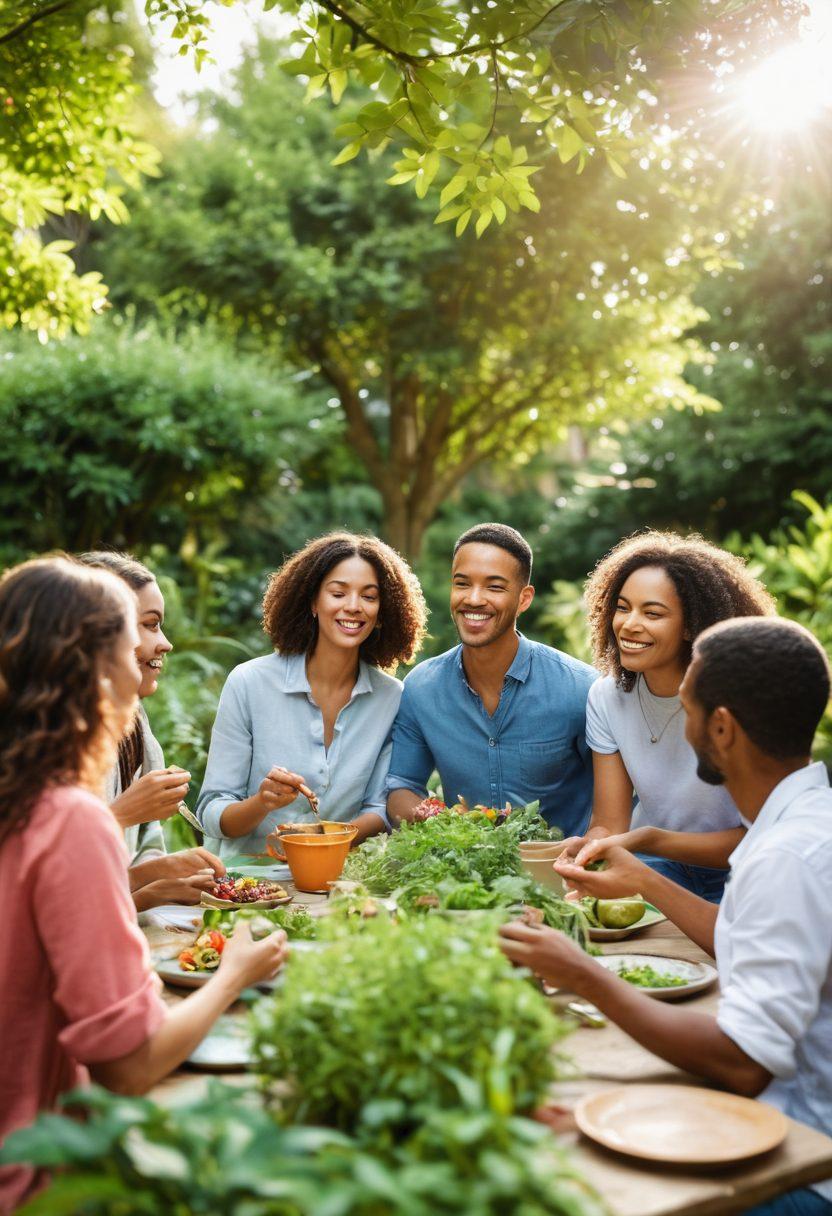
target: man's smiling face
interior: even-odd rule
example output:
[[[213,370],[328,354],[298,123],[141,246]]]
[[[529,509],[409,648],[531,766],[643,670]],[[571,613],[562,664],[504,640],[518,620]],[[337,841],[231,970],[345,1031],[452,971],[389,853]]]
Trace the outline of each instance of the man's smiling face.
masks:
[[[471,542],[461,546],[454,557],[450,601],[451,614],[461,642],[470,647],[487,646],[515,628],[516,619],[531,603],[534,593],[533,588],[525,584],[518,559],[501,547],[487,543]]]

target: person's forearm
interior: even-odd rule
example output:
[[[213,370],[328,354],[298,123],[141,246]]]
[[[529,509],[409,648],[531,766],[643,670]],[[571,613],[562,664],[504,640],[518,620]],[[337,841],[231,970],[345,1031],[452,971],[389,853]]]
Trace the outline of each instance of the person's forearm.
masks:
[[[615,835],[629,831],[631,819],[631,811],[629,807],[624,808],[602,803],[593,805],[590,822],[586,835],[589,836],[593,834],[593,829],[600,829],[606,834]]]
[[[638,829],[637,850],[645,853],[693,865],[721,868],[727,868],[729,857],[745,834],[744,829],[738,828],[715,832],[677,832],[651,827]]]
[[[599,966],[587,970],[579,985],[580,995],[591,1001],[607,1016],[641,1045],[678,1068],[713,1081],[735,1092],[753,1097],[760,1093],[769,1080],[769,1074],[721,1031],[713,1016],[655,1001]]]
[[[357,845],[370,837],[387,831],[387,825],[380,813],[372,811],[363,811],[351,821],[352,826],[357,827],[357,832],[352,844]]]
[[[416,808],[424,799],[408,788],[399,788],[391,791],[388,796],[387,805],[388,817],[393,825],[411,821]]]
[[[159,865],[164,859],[164,855],[160,855],[128,867],[128,874],[130,890],[135,893],[138,889],[165,877],[164,865]]]
[[[205,1037],[217,1019],[238,998],[240,990],[237,984],[218,971],[203,988],[169,1009],[165,1020],[159,1030],[131,1055],[116,1061],[90,1065],[93,1079],[115,1092],[127,1094],[144,1094],[183,1062]]]
[[[263,804],[258,793],[237,803],[231,804],[224,809],[220,818],[220,829],[224,836],[234,838],[245,836],[255,831],[269,812]]]
[[[716,905],[693,894],[668,878],[651,870],[645,864],[641,895],[661,911],[688,937],[710,955],[714,956],[714,935],[718,909]]]

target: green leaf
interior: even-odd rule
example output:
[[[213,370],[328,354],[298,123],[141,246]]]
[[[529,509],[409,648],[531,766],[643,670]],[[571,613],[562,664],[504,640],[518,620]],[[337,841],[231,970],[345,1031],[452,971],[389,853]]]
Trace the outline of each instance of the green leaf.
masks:
[[[619,161],[610,153],[606,152],[605,154],[608,165],[616,176],[620,178],[626,178],[627,175],[626,171]]]
[[[569,124],[565,124],[559,129],[557,139],[560,159],[563,163],[567,163],[585,147],[584,142],[580,135]]]
[[[456,237],[460,237],[468,225],[473,214],[472,208],[468,207],[458,218],[455,230]]]
[[[439,224],[449,221],[456,218],[466,210],[466,204],[452,204],[440,210],[435,218],[434,223]]]
[[[443,207],[464,191],[468,183],[467,177],[459,173],[452,177],[442,190],[440,196],[440,205]]]
[[[389,178],[385,179],[387,184],[396,186],[405,184],[414,179],[417,175],[417,170],[405,171],[396,173]]]
[[[345,146],[330,162],[333,166],[343,164],[355,158],[361,150],[362,146],[362,142],[356,141]]]
[[[493,213],[492,208],[488,207],[481,210],[475,226],[475,231],[478,238],[482,235],[489,225],[493,217]]]
[[[340,101],[348,82],[348,74],[346,70],[340,69],[330,71],[329,78],[329,83],[330,91],[333,103],[337,105]]]

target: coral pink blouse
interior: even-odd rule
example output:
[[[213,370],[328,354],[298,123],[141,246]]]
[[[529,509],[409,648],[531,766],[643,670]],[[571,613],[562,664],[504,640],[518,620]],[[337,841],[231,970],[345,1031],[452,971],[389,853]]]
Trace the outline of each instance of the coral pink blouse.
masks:
[[[86,1066],[113,1060],[132,1053],[158,1029],[165,1016],[158,979],[152,971],[146,942],[138,927],[127,878],[128,857],[114,817],[103,802],[76,786],[47,790],[38,801],[24,829],[7,838],[0,848],[0,1144],[10,1131],[30,1124],[39,1112],[53,1107],[59,1094],[89,1079]],[[36,1182],[32,1169],[14,1166],[0,1169],[0,1214],[11,1212]]]

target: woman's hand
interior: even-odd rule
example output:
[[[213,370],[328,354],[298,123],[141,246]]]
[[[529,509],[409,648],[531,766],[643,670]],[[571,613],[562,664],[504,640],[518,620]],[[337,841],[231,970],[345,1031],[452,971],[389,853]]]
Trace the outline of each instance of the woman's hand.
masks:
[[[165,855],[157,860],[156,864],[160,871],[158,878],[183,878],[210,870],[217,877],[223,876],[226,872],[226,867],[220,858],[203,847],[194,847]]]
[[[273,766],[261,783],[256,796],[263,810],[263,816],[272,811],[288,805],[300,795],[315,797],[306,784],[303,777],[280,766]]]
[[[652,829],[644,827],[630,830],[626,832],[615,834],[604,833],[604,835],[593,838],[588,834],[579,850],[571,859],[577,866],[584,866],[593,861],[606,857],[609,848],[622,848],[632,853],[645,850],[649,842],[649,837]]]
[[[212,892],[216,882],[216,876],[212,868],[207,868],[184,877],[159,879],[134,889],[132,895],[137,910],[141,911],[167,904],[176,904],[195,905],[200,903],[203,892]]]
[[[222,953],[218,974],[233,984],[240,991],[247,987],[272,978],[284,963],[290,952],[285,931],[278,930],[257,941],[252,938],[249,922],[238,921],[232,936],[227,942]]]
[[[606,870],[588,871],[582,867],[560,857],[555,859],[553,867],[570,888],[577,890],[579,894],[605,899],[626,897],[638,893],[645,895],[655,872],[627,850],[604,842],[601,855],[610,863]]]
[[[111,808],[120,826],[124,828],[151,821],[167,819],[176,813],[180,802],[187,796],[191,774],[175,765],[163,770],[155,770],[137,779],[113,801]]]
[[[606,839],[611,833],[604,827],[599,825],[590,828],[584,836],[576,836],[565,839],[561,856],[573,861],[577,859],[579,853],[589,842]]]
[[[561,932],[545,926],[530,925],[520,919],[501,926],[499,930],[500,939],[499,944],[504,954],[514,963],[528,968],[537,976],[552,985],[580,992],[582,977],[586,976],[588,967],[596,966],[592,959]]]

